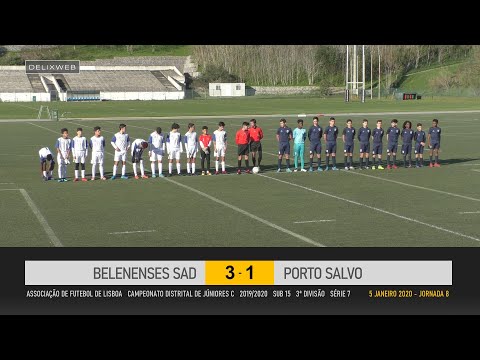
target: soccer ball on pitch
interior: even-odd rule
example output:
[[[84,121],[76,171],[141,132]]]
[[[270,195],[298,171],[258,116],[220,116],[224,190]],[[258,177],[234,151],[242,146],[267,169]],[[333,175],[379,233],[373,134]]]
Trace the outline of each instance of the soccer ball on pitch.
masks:
[[[259,172],[259,167],[253,167],[252,170],[253,173],[256,174]]]

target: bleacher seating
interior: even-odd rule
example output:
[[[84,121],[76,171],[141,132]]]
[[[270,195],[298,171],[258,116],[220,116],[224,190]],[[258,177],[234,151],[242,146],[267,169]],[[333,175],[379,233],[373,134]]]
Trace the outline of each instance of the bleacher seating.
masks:
[[[18,71],[2,70],[0,73],[0,92],[33,92],[32,86],[27,76],[24,71]]]

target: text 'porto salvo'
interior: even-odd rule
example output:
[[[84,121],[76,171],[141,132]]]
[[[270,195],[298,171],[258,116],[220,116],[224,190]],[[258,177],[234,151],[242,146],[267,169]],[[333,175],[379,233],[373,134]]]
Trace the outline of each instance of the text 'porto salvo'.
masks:
[[[147,280],[188,279],[196,279],[197,275],[197,269],[194,267],[147,267],[149,266],[142,267],[138,266],[130,267],[110,267],[93,267],[93,278],[96,280],[100,279],[103,280],[142,280],[147,279]]]
[[[285,267],[284,270],[283,276],[285,280],[314,280],[312,279],[343,280],[362,279],[363,271],[361,267],[324,267],[326,268],[310,266],[312,267]]]

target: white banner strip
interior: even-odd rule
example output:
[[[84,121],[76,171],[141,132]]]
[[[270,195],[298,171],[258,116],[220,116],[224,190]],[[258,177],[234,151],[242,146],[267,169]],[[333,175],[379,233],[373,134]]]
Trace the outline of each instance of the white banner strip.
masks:
[[[275,270],[274,285],[280,285],[452,285],[452,261],[275,261]]]
[[[205,285],[205,261],[25,261],[25,285]]]

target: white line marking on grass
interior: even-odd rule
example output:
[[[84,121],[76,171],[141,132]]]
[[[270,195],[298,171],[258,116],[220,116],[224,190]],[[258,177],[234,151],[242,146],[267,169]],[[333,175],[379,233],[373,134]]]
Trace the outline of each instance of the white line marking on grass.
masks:
[[[273,177],[260,174],[256,175],[263,177],[279,182],[283,183],[309,191],[317,193],[326,196],[349,203],[366,208],[389,215],[405,220],[413,222],[438,230],[442,231],[462,237],[470,239],[475,241],[480,242],[478,238],[444,228],[434,225],[430,224],[411,218],[378,208],[355,201],[344,198],[317,190],[300,185],[290,182],[278,179]]]
[[[32,155],[20,154],[0,154],[0,156],[19,156],[28,157],[32,157]]]
[[[459,212],[459,214],[480,214],[480,211],[474,211],[472,212]]]
[[[110,235],[129,234],[136,233],[149,233],[156,232],[156,230],[142,230],[140,231],[129,231],[119,232],[115,232],[107,233]]]
[[[17,191],[20,189],[0,189],[0,191]]]
[[[42,214],[29,195],[25,189],[18,189],[21,193],[25,199],[27,203],[42,226],[44,230],[50,239],[54,246],[59,247],[63,247],[63,245],[55,234],[53,230],[49,225],[45,218]]]
[[[0,183],[0,185],[13,185],[16,183]]]
[[[345,173],[356,175],[363,176],[376,179],[401,185],[420,189],[443,194],[447,195],[461,198],[473,201],[479,201],[480,203],[480,199],[462,195],[435,189],[424,187],[416,185],[405,183],[398,181],[387,179],[371,175],[366,174],[364,173],[345,171]]]
[[[337,220],[333,219],[331,220],[318,220],[304,221],[292,222],[295,224],[312,223],[323,222],[333,222]]]
[[[59,131],[55,131],[53,130],[40,125],[34,124],[30,122],[28,122],[28,124],[41,128],[42,128],[49,131],[59,135],[59,136],[61,135]]]
[[[184,188],[188,190],[196,193],[201,196],[205,197],[215,202],[231,209],[251,218],[275,229],[292,236],[305,242],[312,245],[319,247],[324,247],[326,246],[311,239],[284,228],[269,221],[254,215],[242,209],[218,199],[205,193],[193,188],[177,182],[167,178],[165,180],[176,185]]]
[[[480,170],[475,169],[471,169],[471,171],[480,172]]]
[[[466,164],[460,164],[457,166],[480,166],[480,163],[468,163]]]

